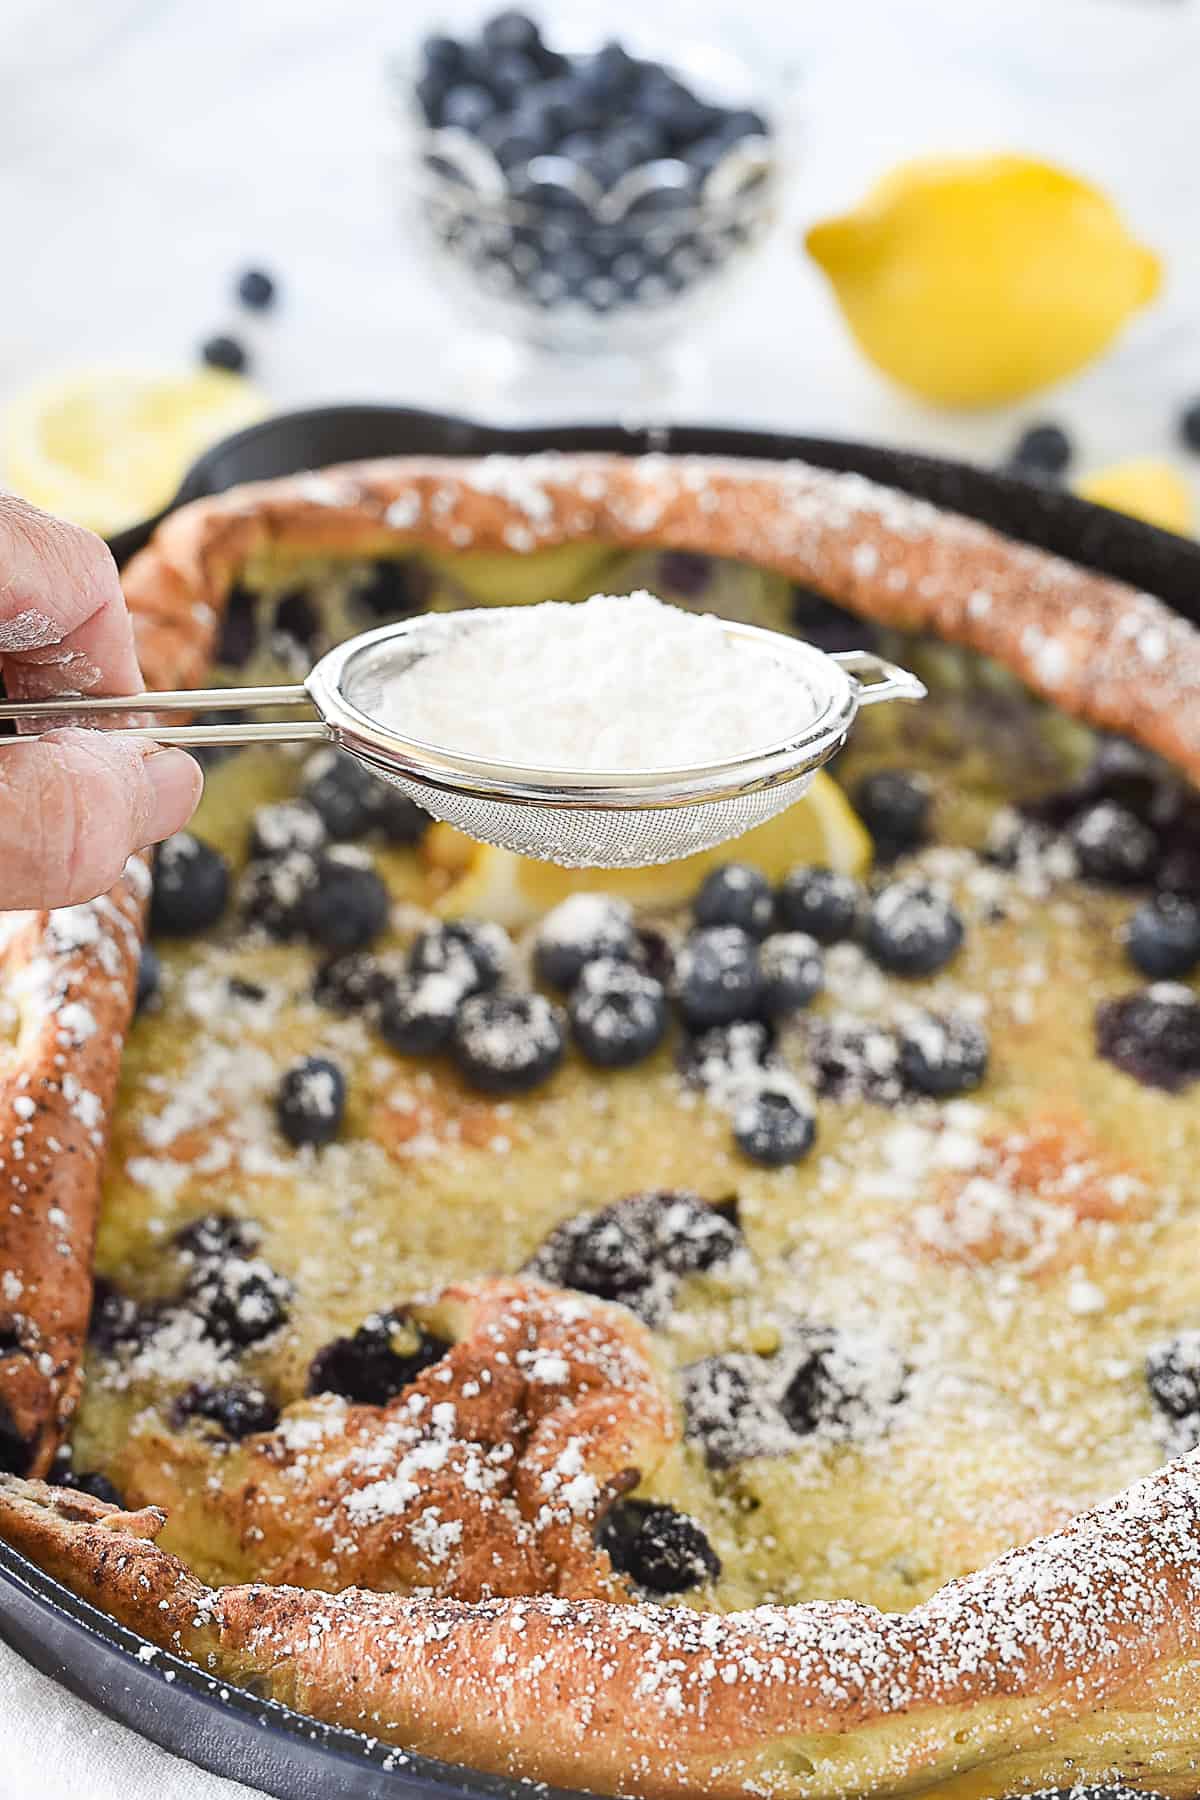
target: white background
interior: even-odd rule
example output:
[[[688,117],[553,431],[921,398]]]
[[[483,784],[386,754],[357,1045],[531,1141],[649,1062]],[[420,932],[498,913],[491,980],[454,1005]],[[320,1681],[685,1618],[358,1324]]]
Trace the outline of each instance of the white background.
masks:
[[[1025,418],[1055,415],[1077,435],[1085,465],[1170,450],[1179,405],[1200,394],[1200,7],[1191,0],[741,0],[731,30],[766,58],[794,56],[803,68],[802,147],[788,227],[707,329],[710,377],[690,416],[883,439],[998,458]],[[259,374],[274,404],[381,399],[471,410],[455,366],[456,325],[397,223],[388,178],[384,61],[411,38],[429,9],[405,0],[0,0],[0,403],[33,376],[92,359],[185,360],[199,339],[232,323],[230,276],[251,261],[279,274],[285,301],[249,333]],[[1137,232],[1166,255],[1168,290],[1101,365],[1057,393],[1013,411],[964,419],[930,414],[891,392],[861,363],[845,338],[821,280],[797,248],[802,223],[848,204],[889,164],[912,153],[1013,148],[1064,161],[1111,190]],[[63,1697],[0,1649],[0,1800],[199,1800],[236,1790],[208,1782]],[[642,0],[643,16],[668,3]]]

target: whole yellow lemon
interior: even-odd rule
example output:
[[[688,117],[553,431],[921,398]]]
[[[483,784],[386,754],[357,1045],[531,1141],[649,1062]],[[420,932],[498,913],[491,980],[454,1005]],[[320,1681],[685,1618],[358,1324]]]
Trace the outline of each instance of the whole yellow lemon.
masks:
[[[900,385],[937,404],[956,407],[984,406],[1016,400],[1076,371],[1107,347],[1129,315],[1155,297],[1163,274],[1158,256],[1130,236],[1108,196],[1077,176],[1034,159],[1014,155],[929,158],[902,165],[879,183],[855,211],[812,226],[805,239],[809,252],[828,277],[855,339],[872,362]]]

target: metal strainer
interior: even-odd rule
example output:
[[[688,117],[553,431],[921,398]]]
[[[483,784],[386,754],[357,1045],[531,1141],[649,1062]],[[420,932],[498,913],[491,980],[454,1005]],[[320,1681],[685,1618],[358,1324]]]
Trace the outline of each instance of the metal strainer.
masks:
[[[499,610],[488,608],[451,615],[425,614],[351,638],[321,658],[302,685],[180,691],[0,704],[0,719],[67,721],[105,714],[309,706],[316,719],[229,724],[135,727],[128,735],[185,747],[330,740],[407,794],[423,809],[481,841],[564,866],[621,868],[673,861],[716,846],[767,820],[800,798],[814,775],[842,746],[860,706],[890,699],[919,700],[927,691],[915,676],[864,650],[829,655],[799,640],[746,624],[720,622],[734,648],[749,648],[795,668],[798,690],[810,699],[798,735],[736,757],[690,767],[611,772],[547,769],[480,758],[405,736],[376,716],[380,695],[414,661],[445,647],[449,633],[486,627]]]

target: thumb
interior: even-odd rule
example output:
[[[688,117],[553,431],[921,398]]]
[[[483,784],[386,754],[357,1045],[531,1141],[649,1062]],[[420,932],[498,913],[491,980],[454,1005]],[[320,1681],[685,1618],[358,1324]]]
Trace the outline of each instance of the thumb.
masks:
[[[128,855],[180,829],[195,810],[204,780],[196,762],[181,749],[148,747],[117,732],[66,728],[25,743],[17,738],[0,744],[0,909],[70,905],[99,895],[117,882]]]

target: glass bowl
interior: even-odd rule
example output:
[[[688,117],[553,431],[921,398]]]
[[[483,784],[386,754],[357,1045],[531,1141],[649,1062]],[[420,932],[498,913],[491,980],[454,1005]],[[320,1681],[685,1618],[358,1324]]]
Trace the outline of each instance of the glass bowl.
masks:
[[[655,28],[582,9],[557,9],[544,22],[547,40],[573,60],[596,55],[615,36],[630,55],[660,63],[708,107],[725,109],[726,134],[625,167],[606,168],[552,148],[527,156],[519,132],[493,134],[499,154],[472,132],[427,118],[418,90],[422,68],[419,44],[391,70],[400,137],[395,169],[407,230],[426,247],[441,285],[476,324],[522,345],[567,358],[636,357],[677,342],[680,330],[747,272],[751,259],[777,219],[792,158],[794,81],[783,71],[766,72],[718,36],[682,37],[655,10]],[[429,19],[424,32],[471,33],[486,13],[464,26],[462,17]]]

